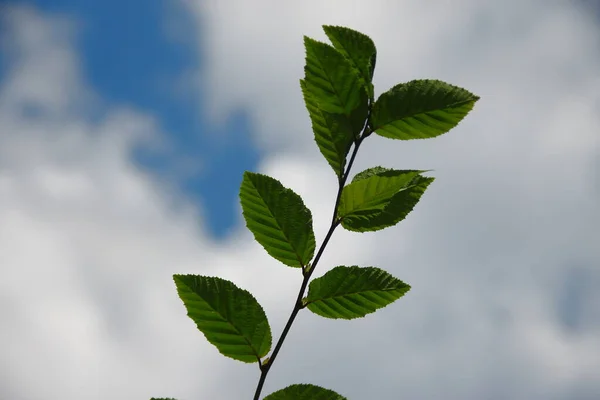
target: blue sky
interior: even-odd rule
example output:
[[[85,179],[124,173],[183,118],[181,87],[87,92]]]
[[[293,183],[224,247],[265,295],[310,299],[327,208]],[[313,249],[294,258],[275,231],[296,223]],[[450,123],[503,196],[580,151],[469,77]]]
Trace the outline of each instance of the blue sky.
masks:
[[[22,1],[43,11],[71,16],[81,25],[75,42],[86,79],[101,98],[108,103],[125,104],[153,113],[167,133],[172,151],[153,151],[141,148],[135,151],[135,160],[147,171],[169,180],[194,201],[201,202],[205,210],[204,224],[215,237],[221,239],[227,235],[237,218],[235,205],[243,171],[255,169],[260,154],[252,139],[252,126],[245,111],[241,109],[230,112],[224,124],[210,124],[203,110],[206,99],[202,92],[189,87],[182,79],[188,71],[202,71],[202,56],[199,40],[195,40],[194,20],[180,8],[162,0],[145,0],[143,8],[135,1],[52,0]],[[190,172],[181,173],[182,163]],[[175,22],[177,30],[168,25]]]
[[[245,399],[258,379],[256,368],[221,357],[189,321],[173,287],[172,273],[190,273],[223,277],[252,292],[264,307],[276,339],[296,298],[300,275],[270,259],[245,228],[237,196],[244,169],[269,174],[300,194],[312,212],[317,245],[324,239],[333,206],[336,179],[316,148],[298,84],[304,62],[303,35],[325,41],[321,24],[339,24],[370,34],[378,48],[375,95],[397,83],[415,78],[437,78],[466,88],[482,97],[471,114],[454,130],[434,140],[399,142],[372,135],[360,150],[353,172],[377,165],[400,169],[431,169],[436,179],[411,215],[398,226],[368,235],[335,230],[315,277],[337,265],[380,266],[412,286],[410,293],[393,305],[366,318],[348,323],[324,320],[301,312],[265,385],[265,395],[292,383],[309,382],[336,390],[350,399],[381,398],[449,399],[588,400],[600,397],[600,246],[600,195],[597,168],[600,164],[600,28],[597,1],[551,2],[544,0],[393,2],[382,1],[312,0],[285,3],[278,0],[44,1],[3,2],[0,36],[0,274],[0,399],[145,399],[153,397]]]

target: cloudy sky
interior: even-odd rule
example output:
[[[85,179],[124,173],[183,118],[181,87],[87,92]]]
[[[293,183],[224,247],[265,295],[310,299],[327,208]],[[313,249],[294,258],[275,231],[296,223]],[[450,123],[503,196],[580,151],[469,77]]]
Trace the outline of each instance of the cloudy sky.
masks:
[[[304,64],[303,34],[324,41],[321,25],[343,25],[371,35],[379,51],[374,81],[376,96],[397,83],[417,78],[438,78],[482,96],[472,113],[455,129],[437,139],[403,142],[372,136],[361,146],[354,172],[376,165],[402,169],[434,169],[435,181],[405,222],[381,232],[360,234],[337,230],[314,276],[338,265],[378,266],[410,284],[413,290],[394,304],[361,320],[326,320],[308,312],[301,312],[268,378],[263,395],[294,383],[314,383],[353,399],[580,400],[600,399],[600,2],[594,0],[312,1],[173,0],[121,1],[44,0],[3,2],[0,10],[0,398],[17,400],[144,399],[159,396],[193,399],[251,399],[259,374],[256,364],[244,364],[221,356],[195,327],[176,294],[172,273],[194,273],[226,278],[251,291],[265,308],[276,339],[292,307],[301,279],[300,272],[273,261],[245,228],[237,195],[244,170],[269,174],[301,194],[313,214],[318,244],[326,233],[336,191],[336,178],[315,145],[299,86]]]

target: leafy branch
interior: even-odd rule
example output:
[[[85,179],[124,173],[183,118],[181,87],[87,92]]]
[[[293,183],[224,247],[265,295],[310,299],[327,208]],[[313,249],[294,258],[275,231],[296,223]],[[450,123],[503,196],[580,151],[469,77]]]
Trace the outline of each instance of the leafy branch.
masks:
[[[359,173],[347,184],[350,171],[362,142],[374,133],[382,137],[403,140],[434,138],[454,128],[471,110],[479,97],[463,89],[438,80],[415,80],[395,86],[375,99],[372,81],[376,60],[376,47],[369,37],[359,32],[339,26],[324,26],[324,31],[334,46],[304,37],[306,53],[305,77],[299,82],[311,122],[316,144],[338,179],[338,189],[330,227],[315,256],[316,245],[311,213],[300,196],[270,176],[245,171],[240,190],[240,199],[246,224],[256,240],[271,256],[287,266],[301,269],[303,277],[295,304],[284,328],[269,357],[272,341],[271,329],[264,310],[251,293],[224,279],[197,275],[174,275],[176,288],[189,316],[205,336],[223,355],[243,362],[259,364],[260,375],[253,399],[259,399],[266,379],[300,310],[306,308],[315,314],[327,318],[355,319],[363,317],[397,300],[410,290],[409,285],[376,267],[336,266],[320,277],[310,280],[335,229],[340,225],[347,230],[357,232],[372,232],[396,225],[410,213],[434,178],[423,176],[426,171],[414,170],[397,170],[380,167],[373,167]],[[266,396],[264,400],[342,400],[346,398],[331,390],[308,384],[294,384]]]
[[[261,373],[254,397],[254,400],[258,400],[268,373],[275,360],[296,317],[299,311],[310,303],[303,301],[303,297],[310,279],[320,259],[323,252],[340,221],[337,217],[337,211],[343,188],[348,176],[349,171],[352,165],[363,138],[363,136],[355,142],[354,150],[347,169],[339,181],[339,186],[330,227],[316,255],[312,264],[309,263],[303,267],[303,280],[298,293],[297,299],[289,318],[275,347],[271,356],[266,362],[261,365]]]

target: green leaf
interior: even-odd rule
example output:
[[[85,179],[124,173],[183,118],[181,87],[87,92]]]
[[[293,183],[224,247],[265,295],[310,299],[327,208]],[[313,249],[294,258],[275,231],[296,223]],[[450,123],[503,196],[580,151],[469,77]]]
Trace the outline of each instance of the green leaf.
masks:
[[[272,257],[291,267],[303,267],[313,258],[315,247],[315,240],[311,212],[304,204],[302,198],[290,189],[286,188],[277,180],[268,176],[245,171],[240,191],[241,204],[248,229],[253,233],[257,242],[261,244]]]
[[[370,119],[370,127],[378,135],[394,139],[404,140],[430,138],[435,137],[447,132],[458,124],[471,110],[479,97],[466,90],[438,80],[414,80],[407,83],[397,85],[380,96],[374,104]]]
[[[365,216],[358,214],[348,216],[343,220],[341,224],[346,230],[358,232],[376,231],[393,226],[405,219],[408,214],[412,211],[431,182],[433,182],[435,178],[417,176],[410,186],[394,195],[382,212],[371,216]]]
[[[173,275],[177,291],[187,310],[187,315],[193,320],[209,342],[216,346],[220,353],[231,358],[248,363],[259,362],[270,350],[272,339],[270,327],[264,310],[250,292],[239,288],[231,282],[217,277],[209,277],[194,275]]]
[[[263,400],[347,400],[346,398],[334,392],[334,391],[310,384],[294,384],[273,393],[265,397]]]
[[[392,171],[392,169],[386,168],[380,166],[376,166],[360,172],[360,173],[356,174],[352,181],[353,182],[368,178],[374,175],[388,171]],[[417,172],[421,172],[423,171],[419,171]]]
[[[309,91],[304,80],[301,80],[300,83],[305,102],[312,124],[315,140],[321,152],[338,177],[342,177],[346,163],[346,158],[350,148],[354,139],[354,132],[352,127],[348,118],[341,114],[332,114],[321,110],[316,100]]]
[[[332,114],[341,114],[347,117],[352,128],[353,136],[357,136],[362,130],[365,124],[368,113],[368,96],[364,88],[360,83],[360,78],[357,72],[348,59],[333,47],[327,44],[305,37],[304,42],[306,50],[305,81],[306,88],[312,95],[320,110]]]
[[[415,178],[419,175],[420,171],[416,170],[393,170],[380,167],[374,167],[366,170],[358,174],[351,183],[343,188],[338,209],[338,217],[343,218],[353,214],[370,215],[381,212],[395,194],[402,190],[407,188]]]
[[[366,35],[357,31],[348,28],[337,26],[330,26],[324,25],[323,29],[335,48],[350,61],[353,67],[358,70],[361,79],[361,83],[366,89],[370,99],[374,99],[374,91],[372,81],[376,60],[376,48],[374,42]]]
[[[337,212],[337,216],[344,228],[351,231],[363,232],[380,230],[396,224],[405,218],[415,206],[433,178],[424,177],[419,174],[425,171],[409,170],[393,170],[380,167],[374,167],[357,174],[351,183],[343,188]]]
[[[328,318],[339,319],[353,319],[362,317],[388,305],[404,295],[410,288],[410,286],[380,269],[373,267],[362,268],[357,266],[348,267],[344,266],[338,266],[310,283],[308,295],[304,302],[309,310],[318,315]]]

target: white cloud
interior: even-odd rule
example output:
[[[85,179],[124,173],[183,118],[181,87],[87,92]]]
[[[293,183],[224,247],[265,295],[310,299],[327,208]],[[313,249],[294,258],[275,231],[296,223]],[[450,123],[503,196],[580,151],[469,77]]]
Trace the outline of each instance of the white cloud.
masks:
[[[197,213],[176,192],[153,181],[130,161],[132,148],[142,142],[151,142],[160,136],[151,117],[135,110],[105,107],[85,85],[73,46],[73,28],[67,19],[45,16],[31,8],[6,8],[2,20],[8,33],[3,43],[11,64],[0,93],[0,268],[0,317],[2,321],[0,332],[0,397],[26,399],[53,398],[148,398],[153,395],[170,394],[191,396],[199,385],[211,386],[210,376],[192,375],[186,372],[202,370],[205,356],[192,325],[181,316],[184,311],[175,294],[170,275],[189,266],[201,271],[199,260],[210,256],[209,241],[196,229]],[[214,362],[214,372],[219,370],[220,364]]]

